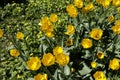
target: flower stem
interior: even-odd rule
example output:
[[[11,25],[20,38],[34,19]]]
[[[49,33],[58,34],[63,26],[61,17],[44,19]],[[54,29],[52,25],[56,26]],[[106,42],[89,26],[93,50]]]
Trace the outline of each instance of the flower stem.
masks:
[[[48,67],[44,67],[45,70],[49,77],[53,80],[55,80],[51,73],[50,72],[47,68]]]

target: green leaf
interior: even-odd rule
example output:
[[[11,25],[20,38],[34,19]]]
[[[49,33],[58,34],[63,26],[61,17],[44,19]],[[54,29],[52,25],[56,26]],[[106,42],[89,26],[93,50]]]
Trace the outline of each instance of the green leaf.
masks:
[[[83,68],[83,69],[78,71],[81,75],[85,75],[91,72],[92,70],[84,63],[82,63],[84,67]]]
[[[64,65],[64,74],[66,75],[70,75],[70,68],[67,64],[65,67]]]
[[[30,77],[26,80],[34,80],[34,78],[30,78]]]

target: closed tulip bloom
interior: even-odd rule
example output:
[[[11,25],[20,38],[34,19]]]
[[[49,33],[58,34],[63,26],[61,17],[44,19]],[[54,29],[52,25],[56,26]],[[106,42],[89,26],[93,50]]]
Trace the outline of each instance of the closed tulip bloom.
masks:
[[[41,66],[41,62],[39,58],[37,57],[31,57],[27,62],[28,69],[31,70],[38,70]]]
[[[120,0],[113,0],[112,3],[113,6],[119,6],[120,4]]]
[[[64,52],[62,47],[58,46],[57,46],[53,49],[53,53],[55,56]]]
[[[119,60],[117,58],[113,58],[113,60],[110,60],[109,64],[109,68],[111,68],[113,70],[118,70],[120,67]]]
[[[3,35],[3,31],[4,30],[0,29],[0,39]]]
[[[20,52],[16,49],[11,49],[10,51],[10,55],[14,57],[18,57],[20,54]]]
[[[96,71],[93,75],[94,79],[97,80],[107,80],[105,75],[104,75],[103,71]]]
[[[70,59],[69,56],[63,53],[64,54],[59,54],[55,57],[56,59],[56,61],[59,65],[64,66],[68,64]]]
[[[110,4],[111,0],[103,0],[101,3],[104,8],[107,8]]]
[[[55,61],[55,57],[50,53],[46,53],[48,54],[44,54],[42,60],[41,60],[44,66],[49,66],[53,65]]]
[[[22,32],[18,32],[16,35],[16,38],[19,39],[23,39],[24,38],[24,34]]]
[[[78,13],[77,9],[75,8],[73,4],[69,4],[68,6],[67,4],[66,11],[67,11],[69,16],[73,18],[77,17]]]
[[[47,74],[42,74],[38,73],[35,77],[34,75],[34,80],[48,80],[48,78]]]
[[[82,12],[86,13],[94,9],[94,7],[93,3],[90,3],[88,4],[84,7],[82,8]]]
[[[82,40],[82,44],[81,42],[83,48],[88,49],[86,48],[91,48],[92,46],[92,40],[91,40],[87,38],[86,38]]]
[[[97,64],[94,60],[92,63],[91,61],[91,66],[92,68],[96,68],[97,66]]]
[[[119,34],[120,34],[120,25],[116,26],[112,26],[112,29],[114,33]]]
[[[55,14],[51,14],[50,17],[50,21],[53,22],[57,22],[58,18],[57,14],[53,13]]]
[[[89,10],[89,11],[93,9],[94,7],[93,3],[90,3],[86,5],[87,10]]]
[[[83,6],[83,1],[81,0],[74,0],[75,7],[76,5],[78,8],[82,8]]]
[[[101,39],[103,34],[103,30],[97,28],[93,28],[95,29],[91,29],[93,30],[89,33],[91,38],[95,39],[96,40],[100,40]]]

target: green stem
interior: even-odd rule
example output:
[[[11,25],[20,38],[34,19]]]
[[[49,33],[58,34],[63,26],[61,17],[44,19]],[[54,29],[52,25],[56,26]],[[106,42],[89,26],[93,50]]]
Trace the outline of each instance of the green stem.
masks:
[[[16,49],[19,50],[22,55],[25,56],[24,53],[16,42],[16,41],[13,35],[11,34],[12,35],[12,39],[8,38],[10,37],[8,35],[7,37],[13,44]],[[27,60],[23,57],[20,57],[25,61]]]
[[[118,35],[116,34],[114,38],[113,43],[112,50],[113,48],[112,52],[115,52],[115,44],[117,43]]]
[[[77,47],[78,45],[78,41],[79,37],[78,36],[80,35],[76,34],[76,41],[74,42],[76,42],[75,46]]]
[[[51,42],[50,44],[50,40],[46,37],[46,41],[48,42],[50,48],[53,49],[52,44]]]
[[[64,43],[64,35],[62,38],[61,47],[63,47]]]
[[[45,70],[49,77],[53,80],[55,80],[51,73],[50,72],[47,68],[48,67],[44,67]]]

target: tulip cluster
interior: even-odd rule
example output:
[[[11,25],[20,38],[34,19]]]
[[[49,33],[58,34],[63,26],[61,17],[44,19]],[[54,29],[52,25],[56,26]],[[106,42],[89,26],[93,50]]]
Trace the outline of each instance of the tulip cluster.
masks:
[[[0,17],[1,22],[0,33],[0,39],[1,47],[0,45],[1,51],[0,49],[1,62],[0,66],[2,66],[0,71],[2,80],[10,79],[11,80],[19,79],[22,80],[62,80],[66,79],[67,80],[119,80],[120,68],[120,0],[62,0],[57,0],[53,2],[50,0],[27,0],[30,2],[23,7],[16,4],[12,4],[12,6],[9,5],[3,9],[11,9],[8,11],[3,12],[1,18]],[[10,15],[14,16],[19,14],[23,16],[18,20],[11,20],[11,22],[7,19],[3,19]],[[118,77],[114,79],[113,76],[118,76]],[[16,8],[13,11],[12,8]],[[7,52],[9,54],[3,54]],[[7,12],[12,12],[8,14]],[[1,10],[0,8],[0,12],[2,12]],[[33,14],[36,13],[36,15]]]
[[[50,37],[50,38],[54,36],[53,31],[54,33],[54,27],[52,23],[52,22],[56,22],[58,20],[58,16],[55,14],[51,14],[50,17],[50,19],[46,16],[41,19],[39,24],[40,24],[41,27],[40,27],[43,32],[44,32],[46,36]]]

